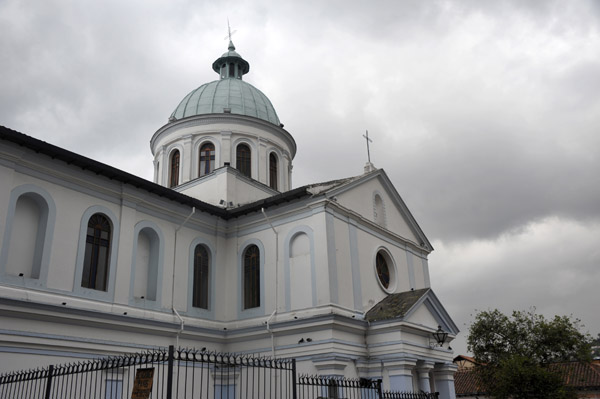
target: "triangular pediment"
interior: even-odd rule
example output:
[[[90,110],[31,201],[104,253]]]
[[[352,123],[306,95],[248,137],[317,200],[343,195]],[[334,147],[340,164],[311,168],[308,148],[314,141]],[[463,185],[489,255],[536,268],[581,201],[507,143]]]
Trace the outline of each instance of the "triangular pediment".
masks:
[[[351,210],[378,225],[408,240],[429,251],[434,249],[383,169],[379,169],[370,173],[360,176],[323,183],[312,187],[313,194],[323,194],[333,199],[342,206]],[[377,208],[375,197],[378,196],[382,201],[381,209]],[[378,219],[377,212],[380,214]]]
[[[370,322],[397,321],[405,321],[434,328],[441,326],[443,330],[455,335],[459,332],[459,330],[439,300],[430,288],[423,288],[425,289],[413,290],[399,293],[391,294],[372,307],[365,315],[365,319]]]

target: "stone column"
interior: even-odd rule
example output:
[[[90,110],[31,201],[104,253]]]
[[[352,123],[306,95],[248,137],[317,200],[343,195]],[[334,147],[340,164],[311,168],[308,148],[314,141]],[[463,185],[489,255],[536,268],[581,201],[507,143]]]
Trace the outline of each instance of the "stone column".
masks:
[[[386,362],[384,367],[388,372],[390,387],[388,388],[392,391],[403,391],[414,392],[412,371],[417,364],[417,360],[401,360],[388,363]]]
[[[452,363],[436,363],[434,369],[434,376],[436,391],[439,392],[439,399],[456,399],[454,380],[454,374],[457,370],[457,366]]]
[[[430,383],[429,372],[434,368],[434,363],[430,362],[420,361],[417,365],[417,369],[419,390],[428,393],[431,391],[430,387],[431,387]]]

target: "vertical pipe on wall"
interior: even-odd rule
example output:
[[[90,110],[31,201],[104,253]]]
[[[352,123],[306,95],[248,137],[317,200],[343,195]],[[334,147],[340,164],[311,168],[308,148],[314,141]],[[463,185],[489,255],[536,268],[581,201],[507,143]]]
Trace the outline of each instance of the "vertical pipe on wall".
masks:
[[[275,235],[275,309],[267,320],[266,324],[268,332],[270,333],[271,337],[272,357],[275,358],[275,354],[274,335],[270,327],[270,322],[277,312],[278,308],[278,278],[279,260],[278,251],[279,247],[278,240],[278,233],[277,231],[266,214],[264,208],[261,208],[261,211],[265,219],[269,224],[273,231]]]
[[[187,217],[175,230],[174,239],[174,243],[172,273],[172,312],[176,315],[180,322],[180,328],[176,335],[176,346],[179,347],[179,337],[181,333],[184,329],[184,320],[180,315],[175,308],[174,298],[175,294],[175,270],[176,264],[177,242],[177,236],[178,232],[188,221],[195,213],[196,209],[193,206],[191,213]]]

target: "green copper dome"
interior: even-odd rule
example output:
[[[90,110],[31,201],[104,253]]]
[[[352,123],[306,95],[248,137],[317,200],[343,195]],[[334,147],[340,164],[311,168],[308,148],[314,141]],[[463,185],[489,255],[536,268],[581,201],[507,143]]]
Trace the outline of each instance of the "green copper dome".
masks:
[[[249,64],[235,50],[234,44],[230,41],[228,51],[213,63],[212,68],[220,75],[220,79],[203,85],[194,90],[184,97],[171,115],[170,121],[198,115],[221,113],[226,112],[258,118],[279,126],[280,122],[272,103],[262,92],[250,84],[243,81],[241,77],[249,71]]]

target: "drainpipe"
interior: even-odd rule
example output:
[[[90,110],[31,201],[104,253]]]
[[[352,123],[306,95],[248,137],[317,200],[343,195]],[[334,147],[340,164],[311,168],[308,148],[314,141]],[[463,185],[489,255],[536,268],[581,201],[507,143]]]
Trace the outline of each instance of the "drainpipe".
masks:
[[[266,323],[266,327],[268,332],[270,333],[271,339],[272,358],[275,359],[275,353],[274,338],[274,334],[270,328],[270,322],[271,320],[274,316],[276,312],[276,309],[275,309],[267,320]]]
[[[175,288],[175,268],[176,262],[177,240],[177,236],[178,232],[188,221],[195,213],[196,210],[194,206],[191,212],[183,222],[175,229],[174,242],[173,262],[172,285],[172,312],[176,315],[180,322],[180,328],[176,335],[176,348],[179,348],[179,337],[181,333],[184,329],[184,321],[183,319],[175,308],[174,304]]]
[[[273,231],[275,235],[276,246],[275,263],[275,309],[267,320],[266,324],[267,330],[271,336],[272,357],[275,358],[275,354],[274,335],[270,327],[270,322],[277,312],[278,306],[278,263],[279,259],[278,250],[279,247],[278,242],[278,233],[274,227],[270,220],[266,214],[264,208],[261,208],[261,211],[265,219],[269,224]]]

